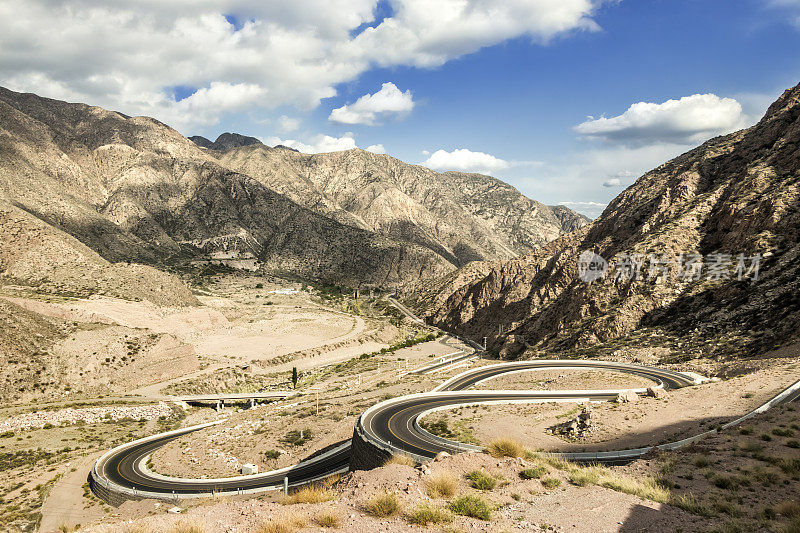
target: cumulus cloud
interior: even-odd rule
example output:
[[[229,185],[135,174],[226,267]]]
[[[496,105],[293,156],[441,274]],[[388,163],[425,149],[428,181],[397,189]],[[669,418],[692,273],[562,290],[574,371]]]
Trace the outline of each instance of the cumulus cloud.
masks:
[[[644,102],[632,104],[623,114],[610,118],[602,117],[596,119],[592,117],[574,128],[576,132],[589,138],[602,139],[607,141],[637,144],[648,144],[662,142],[693,144],[706,140],[712,136],[732,132],[745,126],[747,119],[739,102],[731,98],[721,98],[713,94],[697,94],[674,100],[668,100],[660,104]]]
[[[609,188],[618,187],[622,185],[620,178],[611,178],[602,183],[603,187]]]
[[[288,105],[303,111],[318,106],[321,99],[336,96],[336,85],[349,82],[375,66],[388,67],[403,65],[430,67],[509,39],[526,36],[540,43],[572,31],[596,29],[593,17],[600,0],[511,0],[497,4],[481,0],[391,0],[392,13],[377,25],[375,19],[378,0],[306,0],[294,2],[267,2],[252,0],[201,0],[197,2],[124,2],[120,0],[28,0],[24,2],[0,2],[0,78],[8,88],[77,101],[83,101],[132,114],[146,114],[188,129],[194,125],[214,123],[238,106],[209,108],[199,115],[191,104],[174,99],[174,86],[195,88],[200,94],[193,102],[212,97],[222,87],[256,88],[259,96],[247,105],[272,109]]]
[[[385,147],[381,144],[375,144],[367,147],[365,150],[371,152],[378,154],[385,154],[386,152]]]
[[[390,115],[401,116],[410,112],[414,106],[412,94],[409,89],[402,93],[391,81],[383,84],[378,92],[361,96],[355,103],[346,105],[332,110],[328,120],[345,124],[352,124],[375,125],[379,119]]]
[[[592,219],[595,219],[600,216],[608,204],[591,201],[563,201],[558,203],[559,205],[563,205]]]
[[[281,115],[278,120],[278,131],[282,133],[286,133],[294,131],[298,129],[300,125],[300,120],[298,119],[289,117],[285,115]]]
[[[354,39],[354,46],[366,58],[382,66],[405,65],[424,67],[440,66],[449,60],[510,39],[525,36],[535,41],[543,43],[562,33],[579,30],[593,31],[599,28],[592,17],[601,1],[589,0],[508,0],[501,2],[489,2],[485,0],[393,0],[394,15],[375,27],[366,29]]]
[[[433,152],[423,164],[430,168],[438,170],[452,170],[476,172],[488,174],[500,170],[506,169],[510,166],[508,162],[489,154],[470,150],[462,148],[448,152],[442,149]]]
[[[335,137],[321,134],[315,136],[307,143],[298,140],[290,139],[283,139],[273,136],[260,139],[265,145],[274,146],[281,145],[296,149],[301,152],[310,154],[349,150],[357,147],[355,140],[351,133],[347,133],[340,137]]]

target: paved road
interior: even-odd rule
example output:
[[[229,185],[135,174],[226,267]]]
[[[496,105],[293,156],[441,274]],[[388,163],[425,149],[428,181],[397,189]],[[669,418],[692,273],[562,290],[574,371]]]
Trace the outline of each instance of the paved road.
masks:
[[[190,428],[186,430],[150,440],[112,454],[105,460],[101,460],[95,467],[102,477],[120,486],[164,495],[224,492],[256,489],[266,487],[283,486],[284,477],[288,477],[290,485],[301,484],[326,475],[347,470],[349,466],[350,449],[348,445],[292,467],[262,474],[223,479],[170,479],[163,476],[155,476],[143,468],[144,458],[168,442],[194,430]]]
[[[490,402],[505,403],[513,402],[582,401],[613,401],[621,391],[615,390],[593,391],[466,391],[475,384],[510,373],[550,369],[571,369],[604,370],[634,374],[647,378],[664,387],[677,388],[696,383],[693,379],[680,373],[667,370],[613,362],[569,360],[537,360],[496,364],[467,371],[452,378],[441,385],[432,393],[412,395],[385,401],[367,410],[359,420],[366,435],[379,444],[424,458],[433,457],[441,451],[458,451],[464,448],[448,441],[432,438],[430,434],[420,429],[416,422],[425,413],[438,408],[448,408],[459,405]]]
[[[600,391],[589,394],[570,391],[555,392],[543,391],[464,391],[478,382],[508,373],[546,368],[562,368],[575,366],[632,372],[679,387],[692,381],[678,373],[644,367],[614,363],[569,361],[536,361],[532,362],[507,363],[474,369],[456,376],[444,384],[446,391],[403,397],[376,405],[365,413],[362,421],[370,436],[407,453],[429,457],[442,450],[453,450],[452,446],[438,442],[431,442],[429,436],[416,430],[414,422],[417,416],[433,408],[482,401],[542,401],[555,399],[568,400],[590,399],[599,401],[615,399],[617,391]],[[282,486],[284,477],[288,476],[290,484],[301,484],[349,468],[349,444],[288,469],[251,476],[223,479],[171,479],[155,475],[143,468],[144,459],[156,449],[170,441],[197,429],[188,428],[170,434],[131,444],[113,451],[99,461],[95,468],[100,477],[120,486],[163,495],[248,490],[269,487]]]
[[[421,415],[434,409],[481,402],[602,401],[615,399],[619,391],[611,390],[589,391],[518,391],[466,390],[482,381],[515,372],[526,372],[544,369],[590,369],[630,373],[647,378],[666,388],[676,388],[695,383],[695,377],[668,370],[613,362],[568,360],[536,360],[495,364],[470,370],[448,380],[431,393],[414,394],[384,401],[371,407],[358,419],[357,430],[373,443],[390,451],[411,454],[421,459],[435,456],[440,451],[459,451],[468,447],[433,436],[419,428],[416,421]],[[145,457],[170,440],[200,428],[194,427],[128,444],[110,451],[96,463],[94,473],[106,484],[111,483],[128,489],[145,490],[153,495],[194,494],[216,491],[259,490],[282,485],[286,475],[292,485],[310,481],[349,468],[350,447],[348,443],[295,466],[258,475],[223,479],[171,479],[148,472],[142,465]],[[781,394],[780,402],[795,401],[800,397],[800,381],[791,392]],[[771,407],[766,404],[743,418]]]

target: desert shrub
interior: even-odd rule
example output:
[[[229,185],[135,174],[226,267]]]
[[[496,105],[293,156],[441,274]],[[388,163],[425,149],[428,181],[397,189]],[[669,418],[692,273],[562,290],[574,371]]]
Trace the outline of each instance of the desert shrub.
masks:
[[[600,480],[600,474],[598,470],[594,468],[589,468],[585,469],[577,470],[570,474],[569,481],[576,486],[583,487],[588,485],[597,484]]]
[[[300,446],[304,444],[312,438],[312,433],[310,429],[307,428],[302,430],[293,430],[289,432],[279,441],[287,445],[296,446]]]
[[[650,477],[644,477],[639,479],[608,473],[601,477],[600,484],[604,487],[609,488],[616,491],[634,495],[653,501],[664,503],[668,502],[670,497],[670,491],[656,480]]]
[[[785,445],[788,447],[796,449],[800,448],[800,442],[797,440],[793,439],[786,442]]]
[[[753,431],[752,427],[746,426],[744,426],[739,428],[739,433],[742,435],[750,435],[754,432]]]
[[[315,522],[320,526],[326,528],[338,528],[341,523],[341,517],[335,510],[331,509],[327,509],[319,512],[315,517]]]
[[[506,457],[519,457],[523,455],[525,451],[523,446],[516,440],[509,438],[500,438],[492,441],[487,448],[487,450],[492,456],[497,458]]]
[[[520,477],[523,479],[538,479],[548,472],[547,468],[543,466],[535,466],[522,470],[520,473]]]
[[[800,502],[796,501],[785,501],[776,506],[776,511],[780,514],[788,518],[796,518],[800,517]]]
[[[166,531],[169,533],[206,533],[207,529],[204,522],[202,522],[197,519],[183,519]]]
[[[800,533],[800,519],[796,518],[788,524],[783,528],[783,533]]]
[[[794,432],[790,429],[786,428],[774,428],[771,433],[776,436],[783,437],[790,437],[794,436]]]
[[[471,487],[481,490],[491,490],[495,488],[497,480],[493,477],[480,470],[475,470],[466,474],[465,476],[471,483]]]
[[[762,440],[767,442],[772,440],[772,438],[769,434],[765,433],[761,435],[761,440]]]
[[[459,497],[450,504],[450,510],[454,513],[459,515],[466,516],[486,521],[491,520],[492,506],[479,496],[471,494]]]
[[[556,488],[561,485],[561,480],[556,478],[549,477],[541,479],[542,485],[546,488],[551,490]]]
[[[396,494],[389,492],[384,492],[374,495],[367,503],[366,508],[369,513],[377,517],[389,517],[395,515],[400,509],[400,502]]]
[[[413,510],[409,512],[406,516],[407,521],[411,524],[426,526],[432,524],[446,524],[453,521],[453,517],[447,510],[433,506],[429,504],[421,504]]]
[[[738,488],[739,484],[738,480],[731,476],[726,476],[716,475],[711,478],[711,481],[715,486],[724,490],[734,490]]]
[[[307,519],[304,515],[297,513],[291,513],[275,519],[272,519],[262,524],[258,530],[257,528],[257,533],[293,533],[306,526],[307,524]]]
[[[410,457],[406,455],[401,454],[393,455],[384,462],[384,466],[392,464],[396,464],[414,467],[417,464],[415,460]]]
[[[289,494],[283,501],[284,504],[318,503],[335,499],[337,496],[336,492],[320,484],[314,484],[305,486]]]
[[[779,467],[785,474],[790,475],[794,475],[800,473],[800,458],[789,458],[779,457],[777,458],[770,458],[769,461],[773,464]]]
[[[459,485],[457,476],[451,472],[447,471],[439,471],[426,478],[425,485],[427,493],[431,498],[449,498],[456,494]]]
[[[716,514],[710,509],[699,501],[693,494],[685,494],[683,495],[670,497],[669,504],[692,514],[707,517],[712,517]]]
[[[704,468],[709,466],[710,464],[710,460],[705,456],[700,456],[695,459],[694,463],[695,467],[700,468]]]

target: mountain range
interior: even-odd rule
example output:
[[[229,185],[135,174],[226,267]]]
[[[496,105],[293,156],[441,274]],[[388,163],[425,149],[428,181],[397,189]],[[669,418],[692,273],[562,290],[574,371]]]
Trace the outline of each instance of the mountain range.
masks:
[[[713,139],[645,174],[613,200],[595,222],[561,237],[523,257],[471,267],[406,292],[407,300],[425,312],[430,323],[478,339],[486,337],[491,351],[505,358],[547,352],[574,356],[598,354],[601,348],[613,352],[619,346],[653,346],[688,357],[775,353],[800,338],[800,85],[786,91],[767,111],[762,120],[750,128]],[[579,261],[596,253],[608,264],[603,277],[592,276],[579,269]],[[685,275],[690,265],[698,275]],[[598,275],[603,264],[598,259]]]
[[[195,136],[191,141],[157,120],[0,89],[0,201],[3,231],[15,234],[0,245],[0,271],[6,279],[81,293],[92,292],[93,278],[116,278],[116,286],[101,290],[124,296],[158,298],[138,293],[169,285],[161,294],[178,294],[180,284],[169,275],[131,263],[161,267],[190,261],[219,251],[254,254],[264,271],[349,285],[388,286],[441,275],[475,259],[503,260],[526,252],[586,222],[585,218],[561,207],[553,209],[533,201],[499,180],[478,174],[440,173],[358,149],[328,154],[306,155],[284,147],[268,148],[254,138],[225,133],[213,142]],[[37,243],[43,253],[32,254],[25,242],[33,228],[49,237]],[[148,279],[147,283],[128,286],[120,270]],[[189,303],[193,297],[185,290],[175,304]],[[108,274],[85,273],[84,262]]]

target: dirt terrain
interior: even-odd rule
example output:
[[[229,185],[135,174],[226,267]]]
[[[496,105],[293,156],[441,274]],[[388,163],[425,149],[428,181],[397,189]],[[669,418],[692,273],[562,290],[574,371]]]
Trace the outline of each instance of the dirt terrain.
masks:
[[[592,451],[640,447],[678,440],[709,429],[742,415],[759,406],[798,379],[800,358],[795,358],[753,373],[712,383],[668,391],[663,398],[643,397],[635,403],[620,404],[608,402],[579,405],[572,403],[553,403],[477,406],[437,412],[426,417],[422,422],[445,424],[455,438],[461,437],[467,443],[485,445],[499,436],[510,436],[533,449],[549,451]],[[524,387],[524,376],[537,379],[527,382],[535,389],[569,389],[572,382],[576,389],[610,389],[649,386],[653,383],[619,374],[560,371],[548,379],[534,372],[517,374],[483,383],[483,388]],[[577,439],[547,433],[546,429],[577,417],[584,407],[591,413],[589,432]]]
[[[796,450],[800,416],[792,405],[757,416],[741,426],[710,437],[677,454],[654,454],[625,466],[607,468],[576,465],[520,449],[511,454],[519,457],[494,457],[479,452],[446,457],[418,468],[394,463],[372,471],[351,473],[332,483],[330,490],[305,491],[303,504],[274,493],[250,500],[208,500],[188,505],[181,515],[169,515],[151,501],[125,504],[118,511],[120,517],[141,517],[121,524],[118,517],[104,520],[107,524],[84,528],[86,532],[136,531],[177,533],[193,526],[197,532],[234,531],[242,532],[321,531],[324,517],[333,514],[333,528],[355,532],[440,530],[494,532],[498,531],[533,530],[565,532],[660,531],[706,532],[711,531],[780,531],[797,525],[797,492],[800,487]],[[464,496],[486,504],[486,514],[465,515]],[[386,491],[397,506],[387,517],[375,500]],[[427,529],[416,525],[424,517],[436,521],[427,523]]]

